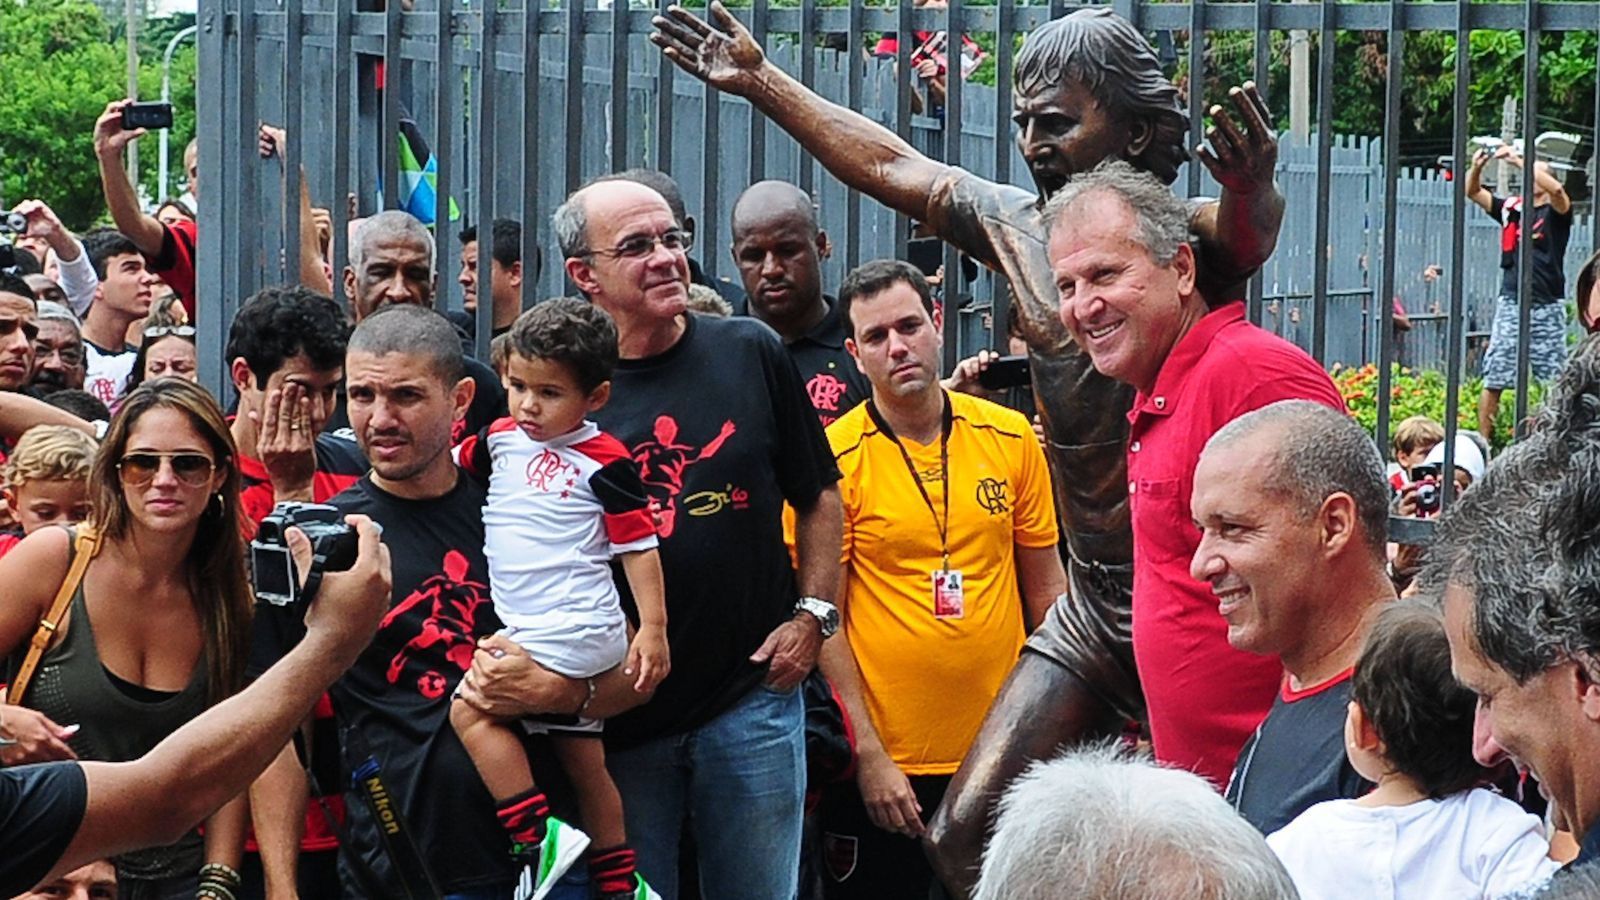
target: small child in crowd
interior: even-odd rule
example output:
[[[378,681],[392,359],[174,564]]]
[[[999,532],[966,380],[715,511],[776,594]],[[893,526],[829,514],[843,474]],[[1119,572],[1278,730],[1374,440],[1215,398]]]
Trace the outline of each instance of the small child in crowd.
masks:
[[[571,678],[590,679],[622,663],[640,692],[651,692],[669,672],[664,590],[655,529],[639,472],[625,447],[584,417],[606,404],[618,352],[616,327],[605,312],[586,301],[556,298],[522,313],[511,329],[504,381],[511,415],[461,445],[460,464],[489,483],[484,519],[492,595],[506,635],[544,666]],[[516,855],[534,867],[534,899],[542,898],[591,842],[590,881],[601,900],[656,897],[636,872],[635,854],[627,845],[620,796],[606,769],[599,721],[583,717],[587,702],[574,715],[508,722],[489,718],[456,699],[450,719],[493,798]],[[535,785],[518,729],[549,734],[555,754],[574,786],[587,835],[549,815],[547,798]],[[609,564],[619,556],[641,621],[631,644]]]
[[[61,425],[36,425],[24,433],[15,446],[3,470],[4,498],[7,509],[18,530],[0,533],[0,556],[4,555],[26,535],[52,524],[76,524],[85,520],[90,512],[87,483],[90,470],[98,448],[94,439],[78,429]]]
[[[1540,820],[1499,794],[1476,786],[1487,775],[1471,755],[1476,698],[1452,676],[1449,649],[1440,613],[1423,603],[1403,600],[1384,608],[1367,640],[1354,673],[1346,730],[1346,752],[1355,770],[1378,786],[1363,798],[1319,802],[1267,839],[1293,878],[1303,900],[1361,897],[1394,897],[1408,900],[1494,898],[1547,880],[1556,869]]]
[[[1427,416],[1415,415],[1402,420],[1394,429],[1392,443],[1394,462],[1389,465],[1387,474],[1393,491],[1397,492],[1411,481],[1410,470],[1425,460],[1430,450],[1444,440],[1444,430],[1441,424]]]

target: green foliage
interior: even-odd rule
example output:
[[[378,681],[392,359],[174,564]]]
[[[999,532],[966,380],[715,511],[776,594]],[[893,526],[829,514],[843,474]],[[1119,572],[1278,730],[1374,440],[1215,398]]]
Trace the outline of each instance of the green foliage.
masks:
[[[1423,415],[1440,422],[1444,421],[1447,382],[1443,372],[1435,369],[1413,370],[1393,363],[1391,371],[1390,396],[1390,435],[1385,435],[1383,445],[1387,454],[1393,427],[1412,415]],[[1331,375],[1352,414],[1363,427],[1370,431],[1376,429],[1379,371],[1375,363],[1357,367],[1334,366]],[[1482,389],[1482,378],[1474,376],[1460,386],[1457,410],[1457,426],[1464,430],[1477,430],[1477,405]],[[1496,419],[1494,449],[1498,451],[1508,443],[1514,431],[1515,403],[1508,391],[1502,399]],[[1547,385],[1536,381],[1529,384],[1529,410],[1535,410],[1542,404]]]
[[[0,198],[7,206],[33,196],[47,201],[71,228],[85,228],[103,216],[104,203],[90,140],[94,122],[109,101],[125,96],[126,70],[124,43],[113,41],[111,30],[97,6],[89,0],[0,0],[0,96],[6,99],[0,106]],[[179,154],[193,132],[194,61],[192,47],[174,66],[174,100],[180,124],[173,137]],[[141,53],[140,90],[145,99],[160,96],[160,52],[153,61]],[[153,188],[155,169],[155,140],[143,141],[141,168]]]

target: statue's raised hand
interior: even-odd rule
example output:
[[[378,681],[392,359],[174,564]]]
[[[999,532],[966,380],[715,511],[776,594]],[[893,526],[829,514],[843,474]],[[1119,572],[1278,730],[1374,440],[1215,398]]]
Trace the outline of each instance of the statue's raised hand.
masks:
[[[733,94],[742,95],[752,86],[765,61],[764,51],[750,33],[721,3],[714,0],[708,9],[716,27],[680,6],[670,6],[665,16],[655,16],[651,22],[658,30],[649,37],[673,61],[686,71],[716,88]]]
[[[1278,135],[1271,125],[1272,117],[1254,83],[1247,82],[1241,87],[1234,87],[1229,92],[1238,122],[1220,105],[1211,106],[1209,112],[1215,124],[1205,133],[1211,147],[1202,146],[1196,149],[1196,154],[1220,185],[1227,189],[1248,195],[1273,183],[1278,147]]]

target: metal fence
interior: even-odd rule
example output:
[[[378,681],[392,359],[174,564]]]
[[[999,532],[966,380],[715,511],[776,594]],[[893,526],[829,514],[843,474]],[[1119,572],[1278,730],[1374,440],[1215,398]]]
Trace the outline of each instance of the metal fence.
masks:
[[[560,0],[528,9],[517,0],[483,4],[460,0],[200,0],[199,41],[201,365],[210,383],[222,386],[221,345],[240,299],[298,270],[298,208],[282,198],[297,196],[302,163],[316,204],[333,211],[335,283],[346,256],[347,195],[360,216],[397,203],[401,119],[411,118],[436,153],[435,191],[458,205],[462,220],[438,225],[440,305],[452,304],[459,226],[505,216],[523,222],[523,259],[558,260],[548,216],[568,192],[593,176],[631,166],[657,167],[676,176],[700,228],[696,256],[712,276],[732,275],[726,214],[738,192],[760,178],[785,178],[813,192],[839,253],[825,265],[827,284],[861,261],[905,252],[909,222],[842,186],[744,101],[711,91],[674,68],[646,40],[654,7]],[[1469,336],[1487,331],[1498,274],[1493,223],[1465,201],[1462,183],[1402,169],[1397,141],[1334,136],[1332,103],[1318,101],[1311,143],[1282,148],[1278,177],[1289,207],[1276,254],[1250,288],[1250,315],[1329,362],[1386,362],[1398,358],[1388,299],[1398,296],[1419,325],[1406,340],[1407,363],[1442,366],[1450,375],[1446,409],[1455,410]],[[1011,136],[1010,76],[1016,36],[1074,7],[999,0],[982,7],[955,0],[942,9],[893,6],[787,4],[755,0],[736,12],[778,63],[816,91],[884,123],[927,153],[999,181],[1026,184],[1027,174]],[[1117,0],[1113,8],[1149,33],[1254,32],[1254,78],[1266,84],[1272,32],[1305,29],[1330,48],[1341,30],[1385,32],[1388,80],[1384,134],[1398,135],[1406,32],[1452,32],[1463,47],[1474,29],[1517,29],[1528,35],[1522,113],[1526,146],[1536,143],[1538,33],[1597,29],[1600,2],[1155,3]],[[951,77],[943,119],[912,115],[908,40],[887,60],[868,59],[873,34],[915,30],[991,35],[998,72],[992,89]],[[987,273],[972,285],[953,287],[947,353],[953,356],[994,340],[977,315],[999,296]],[[1470,55],[1455,58],[1454,159],[1470,158],[1467,112]],[[289,127],[284,171],[255,154],[260,121]],[[1189,165],[1174,184],[1180,194],[1216,194],[1201,166]],[[550,265],[526,288],[530,299],[563,292],[560,265]],[[1576,265],[1597,238],[1589,215],[1576,222],[1568,265]],[[1332,97],[1335,54],[1319,53],[1313,97]],[[1203,98],[1190,92],[1191,144],[1202,140]],[[1388,365],[1381,365],[1379,436],[1388,433]],[[1204,73],[1203,41],[1188,41],[1187,70]],[[1527,372],[1523,365],[1516,400],[1518,419],[1526,412]],[[1428,262],[1442,265],[1443,278],[1429,285],[1420,275]],[[1520,296],[1531,296],[1525,233]],[[1528,354],[1526,305],[1520,358]]]

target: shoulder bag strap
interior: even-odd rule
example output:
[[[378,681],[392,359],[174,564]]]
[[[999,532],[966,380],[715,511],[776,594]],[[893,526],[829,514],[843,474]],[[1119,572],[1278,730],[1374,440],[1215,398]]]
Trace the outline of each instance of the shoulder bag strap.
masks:
[[[43,654],[50,644],[89,563],[97,553],[99,545],[99,534],[91,527],[84,525],[77,528],[74,544],[74,555],[65,578],[31,640],[31,644],[7,694],[7,703],[21,705],[27,688]]]

